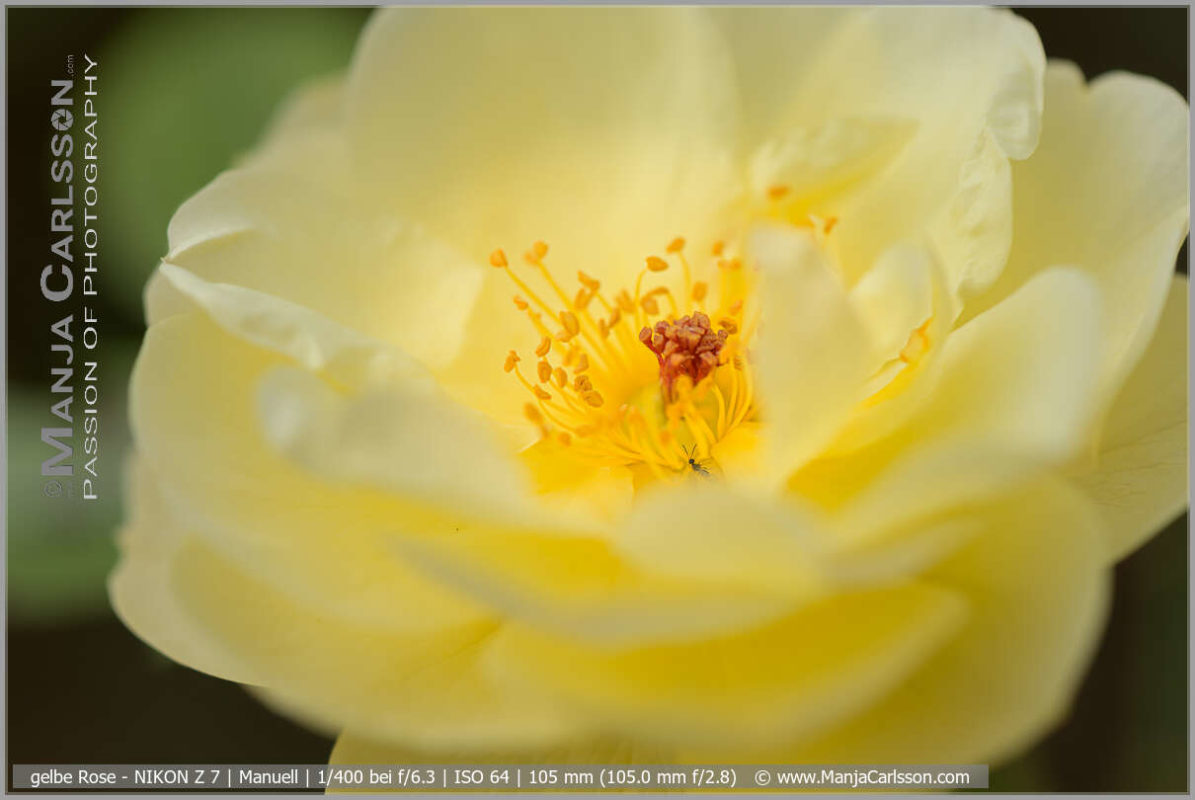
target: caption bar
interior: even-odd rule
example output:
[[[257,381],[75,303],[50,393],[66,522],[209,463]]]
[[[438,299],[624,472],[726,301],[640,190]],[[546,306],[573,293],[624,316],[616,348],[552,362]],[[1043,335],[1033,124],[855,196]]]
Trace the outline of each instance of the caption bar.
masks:
[[[987,765],[581,765],[380,765],[13,765],[12,788],[18,790],[52,789],[239,790],[251,789],[302,790],[350,789],[432,791],[561,791],[639,790],[674,791],[749,789],[857,789],[870,791],[888,789],[988,788]]]

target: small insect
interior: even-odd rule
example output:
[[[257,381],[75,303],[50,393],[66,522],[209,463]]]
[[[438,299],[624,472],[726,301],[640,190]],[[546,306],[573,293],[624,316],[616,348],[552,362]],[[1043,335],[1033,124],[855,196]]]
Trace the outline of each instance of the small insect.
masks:
[[[694,444],[691,451],[688,447],[683,448],[687,458],[687,467],[693,472],[704,477],[711,477],[711,473],[707,466],[713,461],[709,458],[701,459],[697,459],[697,446]]]

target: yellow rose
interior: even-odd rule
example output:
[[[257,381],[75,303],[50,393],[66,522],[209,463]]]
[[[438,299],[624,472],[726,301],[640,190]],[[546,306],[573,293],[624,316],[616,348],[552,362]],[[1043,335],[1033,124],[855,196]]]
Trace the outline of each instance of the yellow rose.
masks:
[[[468,759],[939,763],[997,761],[1028,745],[1064,714],[1105,620],[1111,565],[1186,506],[1186,291],[1172,264],[1187,231],[1187,104],[1155,80],[1114,73],[1087,84],[1073,64],[1046,63],[1035,31],[1012,13],[972,8],[638,9],[400,9],[377,14],[345,79],[311,87],[286,109],[258,151],[184,204],[169,227],[169,251],[146,291],[148,330],[131,385],[137,457],[112,602],[135,633],[182,664],[255,687],[272,707],[341,736],[333,759],[352,762]]]

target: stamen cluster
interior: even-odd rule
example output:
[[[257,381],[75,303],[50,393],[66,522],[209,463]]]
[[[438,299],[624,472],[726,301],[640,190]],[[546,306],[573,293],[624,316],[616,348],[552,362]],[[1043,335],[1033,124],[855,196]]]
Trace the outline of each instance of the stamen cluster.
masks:
[[[524,416],[540,430],[541,437],[608,465],[643,465],[660,480],[686,471],[689,458],[709,458],[712,447],[754,411],[754,390],[737,333],[742,323],[743,272],[741,259],[724,254],[724,243],[716,242],[711,249],[720,282],[717,305],[705,306],[710,287],[703,281],[694,281],[685,252],[685,239],[677,236],[665,247],[666,257],[648,256],[630,289],[604,290],[598,279],[578,271],[579,287],[572,293],[559,283],[546,264],[548,244],[537,240],[522,258],[550,293],[542,294],[515,271],[501,248],[490,253],[490,265],[505,272],[520,292],[512,300],[540,335],[532,373],[524,374],[519,353],[511,349],[502,365],[533,397],[524,407]],[[645,344],[656,356],[660,390],[656,400],[639,390],[648,386],[646,354],[638,348]],[[681,286],[648,285],[670,270],[673,261],[681,268]]]

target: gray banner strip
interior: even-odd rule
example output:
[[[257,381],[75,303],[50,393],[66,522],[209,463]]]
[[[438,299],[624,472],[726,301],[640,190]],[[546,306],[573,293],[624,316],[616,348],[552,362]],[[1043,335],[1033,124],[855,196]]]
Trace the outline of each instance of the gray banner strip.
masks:
[[[987,765],[622,765],[393,765],[19,765],[12,766],[12,789],[43,790],[141,789],[162,791],[267,789],[272,790],[360,789],[378,791],[590,791],[611,790],[684,791],[769,790],[789,792],[802,789],[823,789],[876,791],[959,788],[980,789],[989,787]]]

